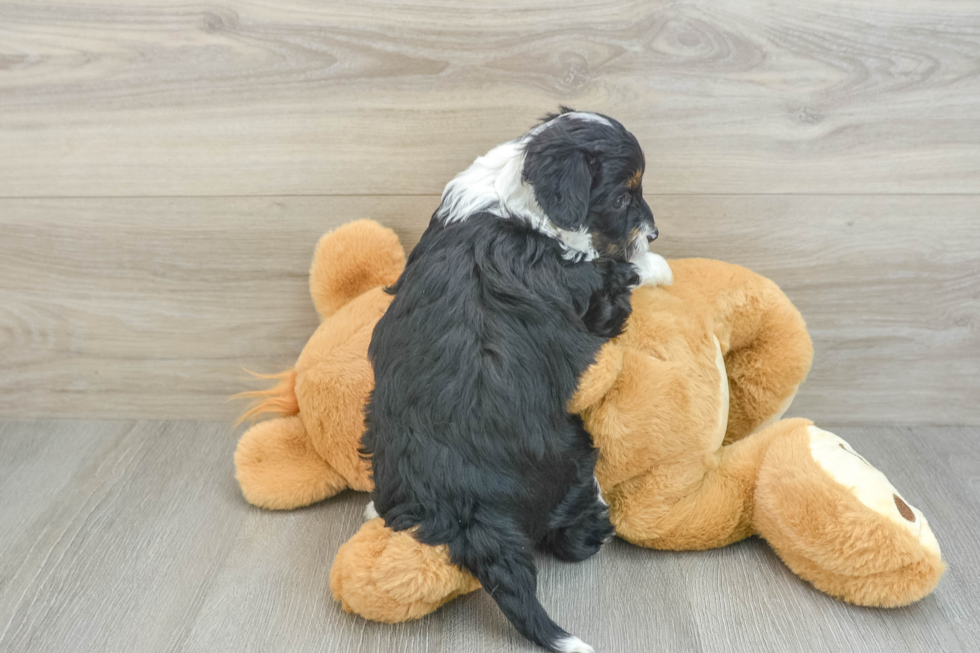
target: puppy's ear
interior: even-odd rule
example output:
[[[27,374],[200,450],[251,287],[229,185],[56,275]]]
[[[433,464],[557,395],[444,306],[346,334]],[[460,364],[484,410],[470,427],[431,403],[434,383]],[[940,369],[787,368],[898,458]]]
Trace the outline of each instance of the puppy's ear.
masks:
[[[584,226],[588,213],[593,176],[590,164],[590,156],[579,148],[560,128],[550,128],[535,136],[526,146],[522,177],[533,187],[536,200],[550,220],[560,228],[571,231],[577,230]]]

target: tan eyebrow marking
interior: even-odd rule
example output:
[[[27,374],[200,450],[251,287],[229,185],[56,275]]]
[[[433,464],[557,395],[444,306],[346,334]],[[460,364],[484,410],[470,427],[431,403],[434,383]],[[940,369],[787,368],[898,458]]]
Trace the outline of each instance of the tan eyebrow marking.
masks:
[[[642,179],[643,173],[642,169],[637,169],[627,183],[627,187],[633,190],[639,187]]]

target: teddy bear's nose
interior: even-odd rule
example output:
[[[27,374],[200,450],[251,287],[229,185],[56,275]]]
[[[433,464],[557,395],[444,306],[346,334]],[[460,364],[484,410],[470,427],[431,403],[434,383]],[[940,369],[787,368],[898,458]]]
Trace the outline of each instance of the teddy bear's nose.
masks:
[[[651,243],[658,238],[659,234],[658,229],[654,226],[651,232],[647,236],[648,242]]]

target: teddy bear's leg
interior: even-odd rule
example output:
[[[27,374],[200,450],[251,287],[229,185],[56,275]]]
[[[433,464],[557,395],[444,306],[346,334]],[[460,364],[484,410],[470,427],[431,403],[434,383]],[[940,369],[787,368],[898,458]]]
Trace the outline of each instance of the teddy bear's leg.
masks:
[[[326,462],[314,449],[299,416],[290,416],[257,423],[247,430],[240,439],[235,455],[236,476],[246,500],[254,505],[269,509],[291,509],[311,504],[336,494],[347,487],[345,479]]]
[[[859,605],[889,607],[905,605],[926,596],[936,585],[945,568],[937,541],[923,514],[906,501],[884,475],[838,436],[806,423],[796,424],[791,432],[771,444],[760,470],[756,493],[755,525],[760,535],[766,539],[792,571],[828,594]]]
[[[330,585],[334,598],[341,603],[344,610],[374,621],[393,623],[419,618],[435,610],[453,598],[480,588],[479,582],[469,573],[450,563],[448,547],[426,545],[419,542],[407,531],[396,532],[384,526],[383,519],[377,518],[364,523],[356,534],[339,549],[330,572]]]
[[[726,444],[736,441],[750,433],[760,431],[778,421],[789,407],[809,370],[812,359],[812,344],[804,322],[798,311],[775,285],[766,284],[757,289],[759,297],[757,302],[747,302],[733,313],[731,328],[730,347],[724,355],[730,390],[729,420],[725,440]]]
[[[747,269],[721,262],[701,259],[682,259],[669,262],[676,276],[668,293],[682,300],[689,310],[712,316],[714,334],[721,343],[730,387],[729,417],[724,443],[730,444],[775,422],[785,412],[807,374],[812,360],[812,344],[802,316],[775,283]]]
[[[346,338],[347,346],[326,356],[321,357],[317,364],[304,370],[298,392],[298,401],[305,411],[301,414],[308,429],[310,444],[322,459],[328,461],[332,468],[344,478],[349,488],[366,492],[373,489],[369,462],[360,455],[361,438],[365,429],[363,409],[373,387],[373,370],[367,356],[367,352],[374,324],[361,328]]]
[[[753,519],[754,493],[757,475],[767,451],[772,442],[791,433],[795,424],[810,424],[804,420],[784,420],[773,427],[709,454],[693,451],[690,456],[670,464],[658,465],[652,473],[621,484],[606,495],[610,504],[611,518],[618,535],[637,545],[666,550],[700,550],[724,546],[752,535],[754,531]]]

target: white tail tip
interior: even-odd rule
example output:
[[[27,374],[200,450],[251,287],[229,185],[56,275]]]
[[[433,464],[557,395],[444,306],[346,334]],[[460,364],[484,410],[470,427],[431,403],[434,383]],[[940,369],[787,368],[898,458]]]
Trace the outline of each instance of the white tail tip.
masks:
[[[595,653],[593,648],[577,637],[573,636],[569,636],[558,640],[555,644],[555,649],[563,653]]]

